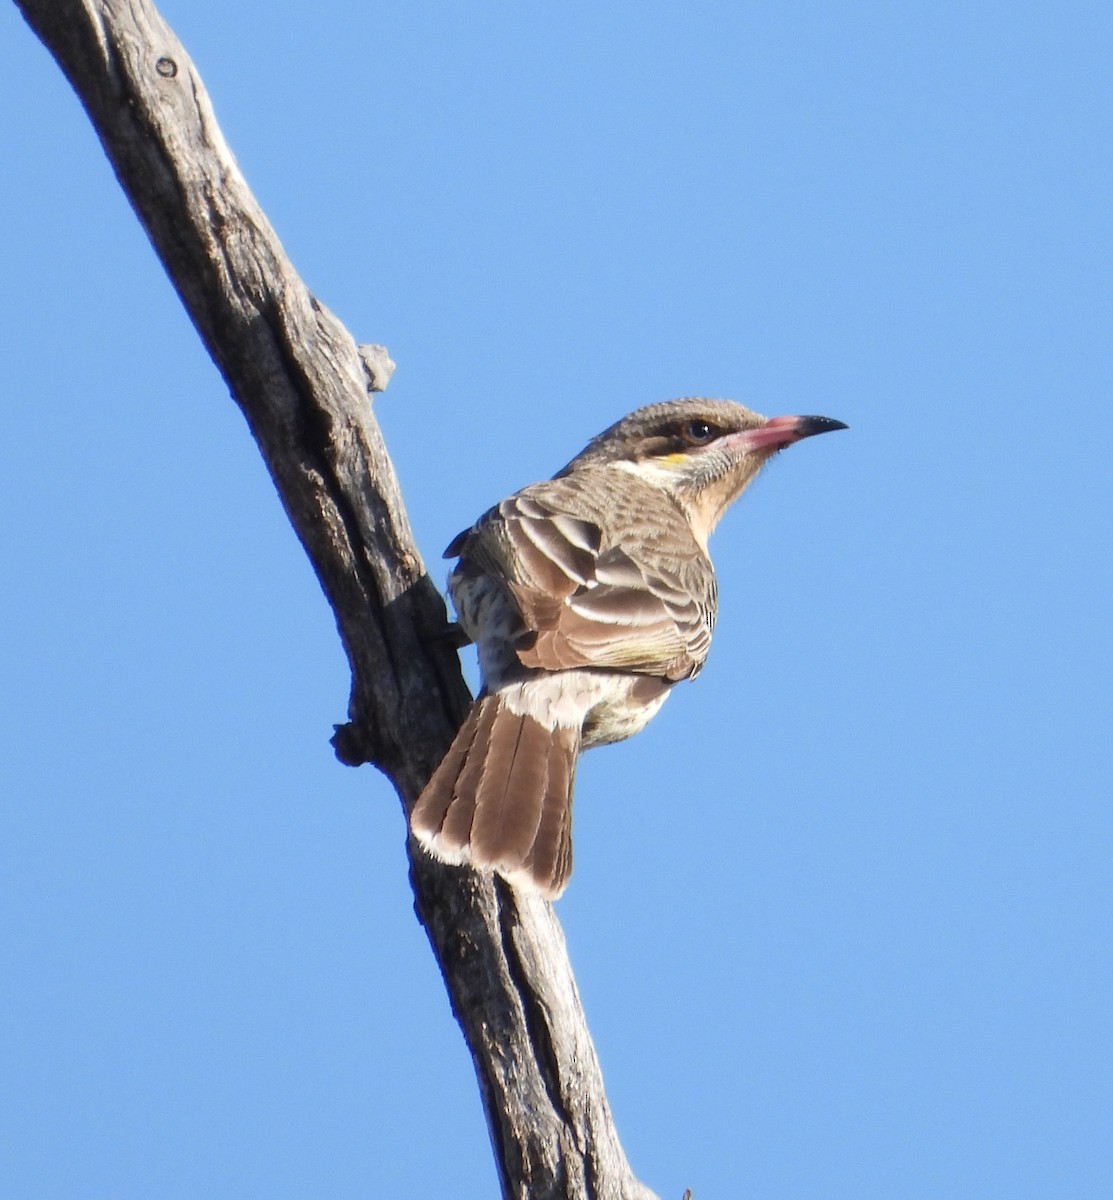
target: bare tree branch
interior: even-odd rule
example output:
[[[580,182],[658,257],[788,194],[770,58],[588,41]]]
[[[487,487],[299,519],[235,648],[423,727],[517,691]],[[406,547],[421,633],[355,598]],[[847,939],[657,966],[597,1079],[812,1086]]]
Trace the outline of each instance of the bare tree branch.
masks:
[[[392,365],[381,347],[357,347],[349,333],[299,279],[227,148],[197,71],[177,38],[147,0],[15,0],[27,20],[58,62],[84,106],[123,188],[248,424],[332,608],[353,671],[348,722],[333,739],[339,756],[347,763],[372,762],[389,775],[406,807],[412,804],[462,718],[469,700],[446,630],[444,605],[417,552],[393,470],[368,398],[383,387]],[[416,902],[474,1061],[505,1196],[651,1200],[652,1193],[632,1176],[616,1135],[558,923],[550,906],[464,869],[437,867],[411,845],[411,874]]]

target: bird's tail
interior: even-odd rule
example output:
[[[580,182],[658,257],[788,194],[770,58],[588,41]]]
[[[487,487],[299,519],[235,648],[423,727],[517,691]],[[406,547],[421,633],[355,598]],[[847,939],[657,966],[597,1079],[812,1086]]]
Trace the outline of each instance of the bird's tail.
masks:
[[[517,886],[531,887],[553,900],[565,889],[572,869],[571,819],[574,772],[580,745],[580,729],[558,725],[552,730],[531,716],[515,712],[498,693],[479,697],[444,758],[420,796],[410,817],[414,836],[430,853],[444,861],[495,870]]]

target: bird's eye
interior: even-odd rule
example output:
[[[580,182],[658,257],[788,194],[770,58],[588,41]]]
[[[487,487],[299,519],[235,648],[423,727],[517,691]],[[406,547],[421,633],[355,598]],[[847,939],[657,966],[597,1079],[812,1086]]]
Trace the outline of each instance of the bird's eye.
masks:
[[[716,428],[706,421],[701,419],[693,419],[684,426],[683,433],[685,440],[692,444],[704,444],[711,440],[718,432]]]

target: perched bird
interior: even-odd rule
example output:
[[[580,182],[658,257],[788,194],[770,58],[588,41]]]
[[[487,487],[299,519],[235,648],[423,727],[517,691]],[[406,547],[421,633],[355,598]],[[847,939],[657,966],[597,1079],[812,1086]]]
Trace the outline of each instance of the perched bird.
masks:
[[[484,686],[449,750],[414,806],[410,824],[415,837],[435,858],[496,871],[514,885],[557,898],[571,874],[572,790],[580,750],[625,739],[648,724],[677,682],[696,676],[706,659],[717,611],[717,587],[706,543],[719,518],[777,451],[806,437],[847,427],[838,421],[816,415],[766,418],[735,402],[692,398],[650,405],[634,411],[596,437],[551,480],[530,485],[490,509],[450,544],[444,557],[459,557],[448,583],[463,632],[477,645]]]

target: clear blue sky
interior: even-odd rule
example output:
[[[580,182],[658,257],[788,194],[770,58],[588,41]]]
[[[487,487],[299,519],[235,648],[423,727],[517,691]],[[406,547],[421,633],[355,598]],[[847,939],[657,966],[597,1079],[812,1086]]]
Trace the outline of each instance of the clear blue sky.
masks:
[[[231,146],[305,280],[361,340],[388,344],[399,371],[377,406],[431,570],[454,533],[498,497],[557,468],[613,418],[647,401],[694,393],[734,397],[768,413],[823,412],[852,427],[785,453],[716,533],[721,618],[708,669],[636,740],[586,756],[578,784],[575,877],[559,907],[623,1141],[636,1172],[664,1197],[842,1200],[1092,1200],[1113,1194],[1113,824],[1110,497],[1113,282],[1113,9],[1106,3],[772,3],[289,5],[166,0],[163,11],[197,61]],[[0,7],[3,469],[0,473],[0,883],[3,933],[0,1194],[18,1199],[490,1197],[497,1187],[471,1067],[410,905],[399,804],[381,775],[339,767],[326,740],[346,712],[347,674],[331,616],[234,405],[186,319],[64,79],[9,5]]]

